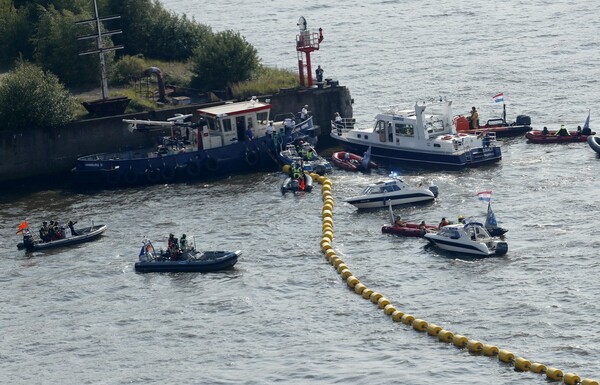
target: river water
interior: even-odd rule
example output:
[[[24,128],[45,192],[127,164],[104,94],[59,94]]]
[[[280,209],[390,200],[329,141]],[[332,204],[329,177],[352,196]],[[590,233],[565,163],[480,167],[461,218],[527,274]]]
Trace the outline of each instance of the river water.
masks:
[[[2,348],[0,352],[0,376],[6,384],[188,384],[345,383],[358,384],[482,384],[546,383],[544,375],[516,372],[513,365],[462,350],[397,322],[348,288],[320,251],[322,198],[318,190],[301,196],[280,195],[282,173],[235,176],[219,181],[82,193],[63,188],[39,191],[3,188],[0,198],[0,258],[6,263],[0,275]],[[585,143],[562,145],[532,145],[522,137],[503,141],[503,160],[498,164],[465,171],[400,170],[408,183],[436,183],[441,193],[435,203],[396,209],[405,219],[437,223],[443,215],[454,220],[460,214],[483,219],[487,206],[476,197],[477,191],[493,190],[493,207],[500,224],[508,229],[509,252],[505,257],[471,260],[437,252],[421,240],[381,234],[381,226],[389,221],[387,210],[360,212],[342,201],[392,169],[370,174],[352,174],[338,170],[332,174],[335,224],[334,249],[364,285],[385,295],[398,309],[457,333],[511,351],[516,355],[589,378],[600,379],[599,295],[598,220],[597,200],[599,160]],[[299,16],[306,17],[310,29],[324,28],[325,39],[312,61],[351,90],[356,120],[369,125],[380,106],[395,104],[410,106],[417,100],[442,95],[454,99],[454,113],[466,112],[475,104],[483,121],[500,111],[490,97],[504,91],[510,119],[519,114],[531,115],[534,127],[582,124],[590,108],[593,128],[599,111],[600,3],[593,1],[546,1],[462,2],[349,1],[339,5],[305,4],[289,1],[268,2],[168,0],[162,3],[173,12],[184,13],[219,30],[238,29],[258,50],[264,64],[295,69],[294,40]],[[243,254],[233,271],[210,274],[136,274],[133,269],[144,235],[163,245],[169,233],[195,235],[199,249],[243,250]],[[106,223],[110,227],[100,240],[73,248],[28,254],[16,250],[16,228],[25,217],[34,228],[47,219],[77,219],[80,225]]]

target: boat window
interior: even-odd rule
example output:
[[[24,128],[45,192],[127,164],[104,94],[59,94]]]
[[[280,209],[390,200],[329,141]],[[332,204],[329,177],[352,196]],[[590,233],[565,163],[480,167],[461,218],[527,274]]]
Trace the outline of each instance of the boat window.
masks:
[[[395,127],[396,135],[407,136],[414,136],[414,126],[410,124],[395,123]]]
[[[229,132],[232,131],[232,127],[231,120],[229,119],[224,119],[222,122],[223,131],[225,132]]]
[[[217,123],[216,119],[210,118],[208,118],[207,121],[209,130],[212,131],[217,131],[218,129]]]
[[[380,134],[385,134],[386,124],[385,126],[385,121],[380,120],[376,122],[373,132]]]
[[[391,186],[393,191],[400,191],[401,189],[398,185],[395,185]]]
[[[269,113],[267,112],[260,112],[256,114],[256,118],[258,122],[259,120],[262,125],[268,121],[268,117]]]
[[[247,120],[247,127],[250,128],[254,128],[253,119],[250,117],[248,117]]]

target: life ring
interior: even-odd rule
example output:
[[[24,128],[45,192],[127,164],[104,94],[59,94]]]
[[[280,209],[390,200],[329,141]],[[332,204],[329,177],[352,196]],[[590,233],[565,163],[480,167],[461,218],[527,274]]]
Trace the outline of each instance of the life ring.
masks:
[[[444,140],[448,140],[452,139],[452,136],[448,135],[445,136],[440,139]]]
[[[203,167],[206,171],[211,172],[215,172],[218,170],[219,166],[218,160],[214,158],[208,157],[203,162]]]
[[[147,181],[151,183],[155,183],[159,181],[160,177],[160,169],[150,167],[145,170],[145,177]]]
[[[112,171],[108,171],[106,175],[106,183],[109,185],[113,186],[118,184],[120,179],[118,172],[118,170],[110,170]]]
[[[193,177],[198,176],[200,172],[200,168],[197,162],[190,160],[187,164],[185,168],[187,175]]]
[[[170,181],[174,179],[176,175],[175,170],[176,169],[166,166],[164,166],[160,174],[162,179],[166,181]]]
[[[255,166],[259,163],[260,159],[260,154],[255,150],[251,151],[246,151],[245,158],[247,165],[251,166]]]
[[[132,170],[134,169],[130,169],[125,175],[124,178],[124,182],[129,185],[133,185],[133,184],[137,183],[138,178],[137,174]]]

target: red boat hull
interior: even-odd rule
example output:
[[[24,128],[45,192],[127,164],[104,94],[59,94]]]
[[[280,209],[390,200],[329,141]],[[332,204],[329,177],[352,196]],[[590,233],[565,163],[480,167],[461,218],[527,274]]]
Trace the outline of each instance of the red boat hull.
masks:
[[[438,228],[435,226],[426,226],[427,231],[419,228],[419,224],[415,223],[408,223],[404,226],[395,225],[391,226],[382,226],[382,233],[392,234],[395,235],[409,237],[423,237],[428,232],[437,232]]]
[[[587,142],[588,135],[578,135],[577,131],[569,131],[571,135],[565,136],[555,136],[556,131],[549,131],[548,135],[543,135],[541,131],[531,131],[526,134],[526,138],[527,138],[529,142],[538,144],[553,143],[562,143],[583,142]]]
[[[338,167],[346,170],[355,172],[363,168],[362,165],[363,157],[349,152],[340,151],[333,153],[331,157],[331,161],[334,165]],[[368,169],[378,168],[377,164],[371,161],[370,161],[368,165]],[[346,159],[346,154],[348,154],[348,159]]]

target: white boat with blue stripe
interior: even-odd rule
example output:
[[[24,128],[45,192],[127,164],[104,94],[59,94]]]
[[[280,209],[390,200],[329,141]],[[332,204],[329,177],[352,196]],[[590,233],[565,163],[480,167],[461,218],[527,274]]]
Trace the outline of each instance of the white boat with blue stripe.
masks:
[[[356,128],[352,118],[332,123],[331,137],[342,143],[346,150],[353,153],[363,153],[371,146],[371,156],[378,162],[423,166],[451,168],[473,167],[501,160],[501,150],[496,141],[495,134],[490,132],[487,136],[457,133],[451,109],[452,101],[442,100],[434,103],[416,103],[414,109],[403,110],[391,108],[376,116],[374,126],[370,128]]]
[[[345,200],[345,202],[349,203],[360,209],[364,209],[379,208],[405,204],[429,202],[434,200],[438,194],[438,186],[432,185],[427,188],[422,186],[409,186],[393,172],[388,179],[379,181],[371,184],[364,189],[362,194]]]
[[[427,233],[423,236],[436,246],[441,249],[454,252],[482,256],[502,255],[506,254],[508,250],[508,246],[506,242],[492,238],[484,226],[484,225],[478,222],[469,222],[465,224],[461,223],[445,226],[435,233]]]

